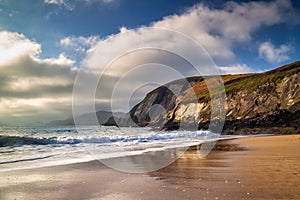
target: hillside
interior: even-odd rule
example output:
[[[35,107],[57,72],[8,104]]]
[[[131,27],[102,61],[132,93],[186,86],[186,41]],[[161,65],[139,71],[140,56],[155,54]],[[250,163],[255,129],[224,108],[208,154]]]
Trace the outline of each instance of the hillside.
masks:
[[[300,132],[300,61],[299,61],[262,73],[250,74],[228,75],[222,76],[226,93],[226,103],[225,108],[226,112],[226,116],[223,134],[241,134],[272,133],[279,134]],[[129,126],[154,126],[169,130],[181,128],[188,129],[192,127],[197,127],[197,129],[207,129],[210,122],[211,110],[210,96],[207,88],[205,82],[202,77],[192,77],[187,79],[190,84],[181,80],[174,81],[158,88],[147,94],[145,98],[128,113],[125,118],[117,120],[118,125]],[[173,93],[174,91],[179,94],[177,99]],[[193,94],[196,94],[196,102]],[[205,77],[209,79],[213,77]]]
[[[97,121],[95,121],[94,116],[94,114],[90,113],[84,114],[77,117],[77,125],[100,125],[98,124],[105,125],[111,125],[110,119],[112,116],[116,116],[122,118],[126,114],[122,113],[114,113],[107,111],[96,111]],[[54,120],[47,124],[47,126],[70,126],[74,125],[74,121],[73,116],[71,116],[64,120]]]

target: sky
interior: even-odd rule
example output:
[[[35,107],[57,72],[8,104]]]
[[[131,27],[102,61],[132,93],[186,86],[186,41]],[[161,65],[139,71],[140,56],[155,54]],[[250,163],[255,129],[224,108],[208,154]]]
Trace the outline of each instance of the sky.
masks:
[[[0,125],[39,125],[55,119],[63,119],[72,114],[72,104],[78,114],[89,112],[93,106],[98,110],[112,110],[125,112],[142,99],[146,93],[158,86],[178,78],[199,75],[192,65],[201,70],[200,75],[218,74],[250,73],[266,71],[291,62],[299,60],[300,40],[300,1],[285,0],[263,1],[237,1],[205,0],[201,1],[177,0],[146,1],[118,0],[0,0]]]

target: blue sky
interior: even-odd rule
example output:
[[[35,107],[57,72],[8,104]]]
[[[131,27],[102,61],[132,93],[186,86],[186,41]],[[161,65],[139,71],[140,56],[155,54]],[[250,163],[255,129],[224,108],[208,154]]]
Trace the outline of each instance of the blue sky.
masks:
[[[153,22],[161,19],[165,16],[183,12],[188,8],[198,2],[196,1],[175,1],[171,3],[165,0],[160,2],[144,1],[126,1],[122,0],[108,1],[97,0],[88,2],[83,0],[67,1],[53,1],[53,3],[46,3],[41,0],[31,0],[21,1],[15,0],[5,1],[0,2],[1,13],[0,11],[1,20],[0,18],[1,29],[13,31],[25,34],[27,37],[36,41],[42,45],[43,52],[42,57],[49,57],[56,56],[61,52],[57,49],[61,38],[69,36],[80,36],[87,37],[95,35],[104,38],[111,34],[115,34],[119,32],[119,28],[123,26],[130,28],[136,28],[144,25],[148,25]],[[66,6],[59,2],[65,2]]]
[[[184,34],[201,45],[213,60],[220,73],[244,73],[265,71],[299,59],[300,39],[300,1],[285,0],[265,1],[230,1],[213,0],[209,1],[163,0],[159,1],[117,0],[30,0],[23,1],[15,0],[0,0],[0,67],[1,71],[0,104],[2,111],[0,115],[0,122],[11,125],[13,121],[21,124],[43,122],[56,118],[64,118],[71,114],[72,92],[75,78],[79,69],[86,68],[89,74],[103,73],[103,66],[116,56],[120,55],[131,48],[158,46],[176,48],[188,53],[192,53],[187,43],[172,41],[170,35],[167,31],[158,34],[155,28],[162,28]],[[169,55],[151,53],[139,55],[138,59],[132,60],[129,55],[124,61],[127,65],[121,70],[122,65],[115,65],[113,70],[106,72],[106,76],[119,78],[131,69],[134,64],[149,61],[149,57],[154,58],[162,63],[171,62]],[[108,110],[109,95],[112,89],[104,85],[110,92],[101,89],[100,95],[95,97],[100,109]],[[190,72],[186,66],[180,66],[189,76],[198,75]],[[124,84],[128,88],[137,86],[131,78],[129,83]],[[146,91],[141,91],[140,97],[152,88],[148,86]],[[122,104],[122,95],[116,98]],[[167,82],[177,77],[170,76]],[[121,112],[127,109],[118,108]],[[140,77],[145,80],[146,75]],[[136,84],[142,82],[137,79]],[[124,89],[123,93],[130,92]],[[141,99],[137,98],[136,103]]]
[[[29,0],[24,1],[10,0],[2,0],[0,3],[0,28],[7,31],[22,33],[28,38],[41,44],[42,51],[40,58],[55,57],[66,50],[61,47],[60,42],[61,39],[69,36],[81,37],[97,36],[100,38],[105,38],[109,35],[118,33],[120,28],[124,26],[129,29],[133,29],[142,26],[149,26],[151,23],[162,20],[164,17],[177,14],[182,14],[195,5],[201,3],[212,9],[222,9],[227,2],[219,0],[211,1],[172,1],[172,3],[166,0],[160,1],[104,0],[76,0],[72,1],[62,0],[51,0],[47,1]],[[216,65],[241,64],[245,64],[255,70],[265,70],[287,62],[293,61],[298,59],[298,45],[300,41],[299,33],[300,35],[299,20],[296,18],[290,18],[287,23],[280,23],[268,26],[263,26],[252,33],[251,40],[243,44],[238,44],[233,46],[234,52],[237,55],[235,60],[230,62],[217,62]],[[259,56],[258,47],[260,44],[267,41],[273,44],[275,48],[279,48],[282,44],[290,45],[289,51],[285,53],[289,58],[281,62],[271,62]],[[291,1],[292,6],[296,13],[299,8],[299,1]],[[70,53],[69,57],[77,61],[78,66],[82,58]],[[240,3],[244,1],[236,1]]]

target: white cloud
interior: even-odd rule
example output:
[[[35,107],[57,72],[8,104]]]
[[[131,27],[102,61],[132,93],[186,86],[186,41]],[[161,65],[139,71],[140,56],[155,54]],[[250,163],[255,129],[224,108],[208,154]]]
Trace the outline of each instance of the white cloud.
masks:
[[[22,34],[9,32],[7,31],[0,31],[0,67],[3,65],[7,64],[19,58],[24,56],[28,56],[32,57],[35,56],[41,52],[41,46],[37,43],[33,41],[31,41]]]
[[[290,58],[288,55],[288,53],[292,50],[292,46],[289,44],[283,44],[278,47],[275,47],[272,43],[268,41],[269,42],[264,42],[261,44],[260,45],[258,50],[259,52],[259,56],[264,59],[271,63],[280,63],[289,60]]]
[[[81,37],[69,36],[68,37],[62,38],[60,41],[60,45],[66,48],[76,48],[74,49],[81,48],[90,48],[94,46],[100,39],[98,36],[93,36],[85,37],[79,36]]]
[[[46,63],[52,65],[58,65],[73,66],[75,63],[76,62],[72,60],[67,58],[62,52],[58,57],[59,58],[51,58],[40,60],[41,63]]]
[[[60,45],[63,49],[65,54],[70,56],[74,59],[80,64],[80,63],[84,57],[85,57],[88,50],[93,49],[93,48],[97,43],[100,39],[99,36],[93,36],[85,37],[81,36],[77,37],[73,36],[67,36],[69,37],[65,37],[60,40]]]
[[[115,2],[119,0],[82,0],[89,4],[96,3],[97,2],[101,3],[110,4]]]
[[[232,42],[237,41],[249,41],[251,38],[251,33],[264,25],[274,25],[288,20],[286,11],[292,11],[292,6],[290,1],[282,0],[278,0],[273,2],[256,2],[242,3],[228,2],[223,9],[211,9],[201,4],[195,6],[182,15],[176,15],[165,18],[161,21],[154,23],[153,26],[156,26],[174,29],[187,34],[193,37],[203,45],[207,43],[220,43],[219,40]]]
[[[129,30],[124,26],[123,26],[119,29],[120,33],[124,33]]]
[[[64,0],[44,0],[44,3],[53,4],[64,4]]]
[[[30,40],[23,35],[15,32],[4,31],[0,31],[0,67],[6,67],[6,66],[17,62],[27,57],[35,62],[42,63],[40,64],[61,65],[72,66],[74,63],[74,61],[65,57],[66,56],[62,53],[56,58],[41,59],[38,57],[41,52],[41,45],[34,41]]]
[[[0,107],[1,109],[0,118],[4,123],[11,124],[17,123],[21,121],[25,123],[38,120],[49,120],[70,114],[71,110],[71,97],[73,88],[73,84],[77,69],[73,65],[74,61],[67,58],[62,54],[55,58],[42,59],[38,57],[41,52],[41,45],[27,38],[23,35],[14,32],[0,31],[0,67],[1,71],[0,76]]]
[[[44,3],[47,4],[52,4],[64,7],[65,8],[68,10],[73,10],[74,8],[72,5],[65,0],[44,0]]]
[[[235,64],[237,65],[227,66],[219,66],[218,69],[220,70],[220,74],[238,74],[253,73],[254,71],[254,70],[250,68],[245,64]]]
[[[33,107],[37,107],[41,108],[49,103],[60,103],[64,102],[66,103],[72,99],[68,98],[36,98],[30,99],[0,99],[0,107],[2,111],[4,111],[8,109],[24,109],[24,107],[28,106]],[[20,117],[22,116],[20,115],[19,115]]]
[[[74,81],[67,78],[61,77],[39,77],[35,76],[31,77],[26,77],[12,76],[10,77],[11,81],[7,82],[7,86],[9,90],[16,91],[27,91],[33,88],[41,87],[64,86],[72,85]]]
[[[198,9],[194,10],[195,14],[199,16],[200,21],[205,25],[210,32],[214,32],[229,40],[240,41],[249,41],[251,38],[251,33],[261,27],[265,25],[272,25],[280,23],[289,20],[286,12],[293,10],[291,2],[288,0],[277,0],[270,2],[258,1],[254,1],[246,3],[238,3],[230,1],[225,6],[223,10],[213,10],[206,7],[200,5]]]

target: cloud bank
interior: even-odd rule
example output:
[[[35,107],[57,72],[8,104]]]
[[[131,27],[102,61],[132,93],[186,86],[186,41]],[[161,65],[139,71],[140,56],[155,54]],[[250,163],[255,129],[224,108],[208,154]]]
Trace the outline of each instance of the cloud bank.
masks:
[[[66,111],[70,114],[71,102],[71,96],[73,85],[73,81],[76,74],[76,69],[73,65],[75,62],[67,58],[62,54],[57,58],[41,59],[38,56],[41,52],[41,46],[37,43],[28,39],[24,35],[12,32],[4,31],[0,31],[0,56],[1,54],[0,68],[1,72],[0,77],[0,106],[1,112],[0,119],[4,124],[25,123],[38,122],[39,120],[52,119]]]

